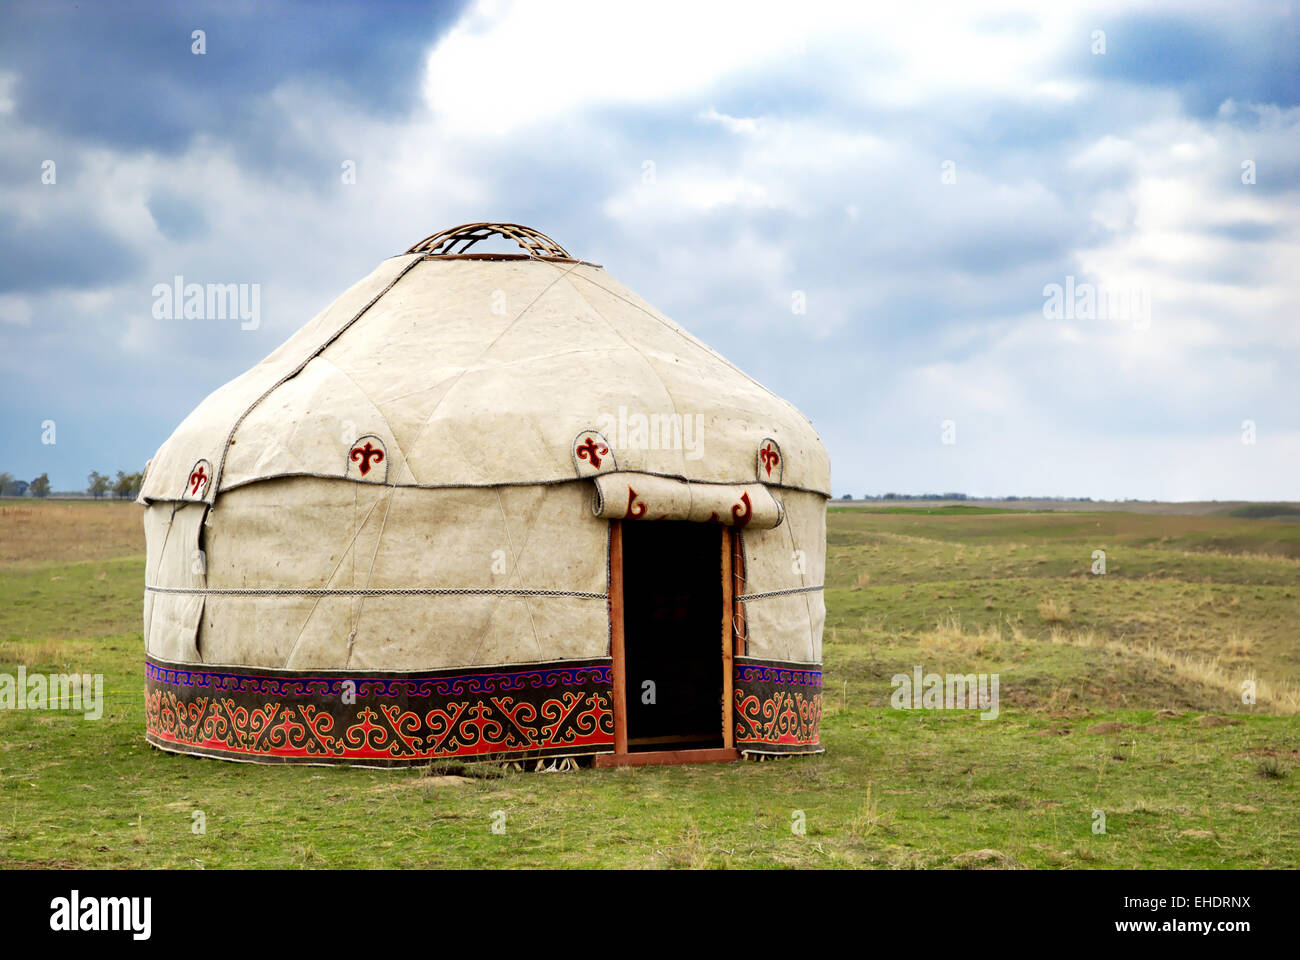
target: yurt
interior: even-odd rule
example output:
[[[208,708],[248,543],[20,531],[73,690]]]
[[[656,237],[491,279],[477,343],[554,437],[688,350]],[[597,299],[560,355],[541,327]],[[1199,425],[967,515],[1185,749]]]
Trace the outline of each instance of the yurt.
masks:
[[[821,660],[828,456],[809,420],[594,264],[577,259],[544,234],[516,224],[478,223],[437,233],[378,266],[254,367],[209,395],[176,429],[149,463],[141,494],[147,543],[144,613],[148,741],[163,750],[241,761],[400,766],[447,758],[518,763],[532,769],[716,761],[820,751]],[[518,253],[474,251],[487,238]]]

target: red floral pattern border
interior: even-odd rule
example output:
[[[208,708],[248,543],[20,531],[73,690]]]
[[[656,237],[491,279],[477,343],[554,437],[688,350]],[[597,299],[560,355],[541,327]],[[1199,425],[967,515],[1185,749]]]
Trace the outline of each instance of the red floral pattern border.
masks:
[[[418,764],[437,758],[512,759],[607,752],[613,747],[612,680],[610,663],[606,660],[541,664],[526,667],[347,676],[253,669],[204,670],[196,665],[146,663],[146,738],[153,744],[173,751],[262,762],[339,763],[390,766]]]
[[[823,700],[821,667],[817,664],[797,664],[737,657],[735,661],[734,703],[735,743],[742,751],[766,753],[797,753],[820,752],[819,731]]]

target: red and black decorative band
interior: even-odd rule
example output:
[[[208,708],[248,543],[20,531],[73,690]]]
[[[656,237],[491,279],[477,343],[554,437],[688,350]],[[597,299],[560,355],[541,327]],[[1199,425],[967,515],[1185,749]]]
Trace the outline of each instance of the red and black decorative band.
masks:
[[[171,751],[259,762],[335,763],[374,766],[405,766],[442,758],[479,759],[523,759],[609,752],[613,749],[612,667],[609,659],[562,661],[521,666],[413,672],[294,671],[178,664],[146,659],[146,739]]]
[[[734,697],[735,745],[744,753],[813,753],[822,751],[818,738],[823,699],[822,686],[822,670],[820,664],[803,664],[735,657]]]

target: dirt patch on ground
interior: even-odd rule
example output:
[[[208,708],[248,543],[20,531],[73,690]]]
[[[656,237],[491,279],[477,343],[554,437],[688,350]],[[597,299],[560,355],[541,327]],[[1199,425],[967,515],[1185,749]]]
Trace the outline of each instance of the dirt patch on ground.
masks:
[[[1236,725],[1242,723],[1239,719],[1218,715],[1205,714],[1196,719],[1196,723],[1198,727],[1207,728],[1214,728],[1231,725]]]
[[[1258,757],[1269,757],[1281,759],[1286,759],[1295,762],[1300,763],[1300,750],[1293,750],[1279,749],[1268,747],[1262,748],[1254,748],[1242,752],[1246,755]]]

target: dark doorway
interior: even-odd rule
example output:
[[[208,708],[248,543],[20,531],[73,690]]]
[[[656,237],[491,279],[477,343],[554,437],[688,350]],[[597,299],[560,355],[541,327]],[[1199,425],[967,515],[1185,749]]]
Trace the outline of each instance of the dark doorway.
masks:
[[[722,747],[723,666],[720,635],[723,600],[721,570],[721,526],[671,521],[623,522],[623,575],[628,751]]]

